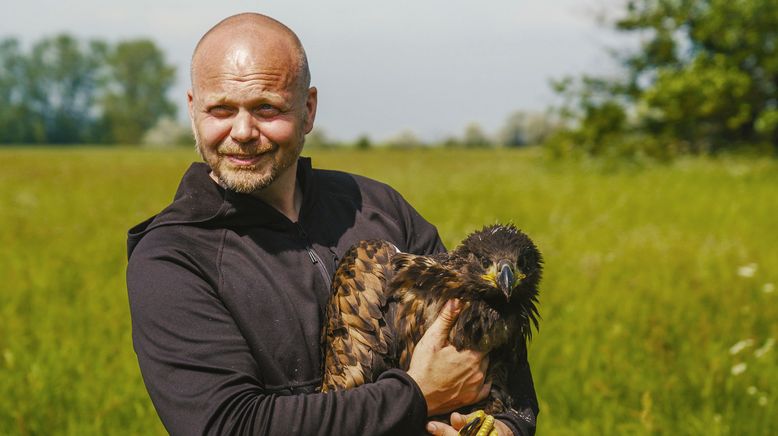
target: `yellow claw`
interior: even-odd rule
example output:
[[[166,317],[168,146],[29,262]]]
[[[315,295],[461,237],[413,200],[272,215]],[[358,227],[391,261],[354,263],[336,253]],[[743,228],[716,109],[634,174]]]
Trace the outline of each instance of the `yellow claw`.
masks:
[[[491,415],[486,415],[485,419],[480,428],[476,436],[490,436],[493,429],[494,431],[494,417]]]
[[[464,436],[497,436],[496,428],[494,428],[494,417],[486,414],[483,410],[479,410],[473,413],[473,414],[464,427],[460,430],[458,434]]]

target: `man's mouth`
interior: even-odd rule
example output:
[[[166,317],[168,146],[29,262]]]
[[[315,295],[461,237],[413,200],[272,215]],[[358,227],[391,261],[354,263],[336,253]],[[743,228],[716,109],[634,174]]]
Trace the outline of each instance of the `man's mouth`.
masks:
[[[223,156],[225,156],[229,162],[234,165],[241,166],[248,166],[256,164],[261,158],[263,154],[227,154]]]

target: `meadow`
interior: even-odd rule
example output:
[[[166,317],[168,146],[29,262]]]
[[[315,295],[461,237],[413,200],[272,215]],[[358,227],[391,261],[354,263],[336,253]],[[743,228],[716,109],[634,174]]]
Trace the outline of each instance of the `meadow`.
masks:
[[[597,161],[554,162],[531,150],[375,150],[312,150],[315,166],[356,172],[387,182],[400,191],[440,232],[449,248],[480,225],[512,221],[534,238],[545,257],[545,273],[541,288],[541,325],[528,350],[540,403],[539,435],[778,435],[778,249],[778,160],[753,158],[691,158],[660,165],[605,164]],[[0,260],[0,435],[165,434],[144,388],[132,347],[125,281],[125,230],[163,208],[172,197],[181,175],[196,155],[191,149],[171,151],[83,147],[71,148],[0,148]]]

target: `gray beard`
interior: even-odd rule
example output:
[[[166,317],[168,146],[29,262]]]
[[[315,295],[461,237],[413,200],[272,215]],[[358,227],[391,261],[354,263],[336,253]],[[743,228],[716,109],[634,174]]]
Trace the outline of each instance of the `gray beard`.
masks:
[[[277,163],[272,160],[269,174],[264,177],[260,177],[253,172],[253,168],[239,169],[228,169],[224,173],[220,167],[223,162],[223,158],[217,155],[216,162],[209,162],[202,150],[200,138],[197,129],[192,125],[193,136],[194,136],[196,149],[202,160],[207,163],[223,188],[244,194],[250,194],[263,189],[271,185],[282,171],[291,166],[298,158],[305,142],[305,135],[301,135],[302,139],[298,149],[292,158],[287,162],[283,160]],[[277,151],[278,146],[273,144]]]

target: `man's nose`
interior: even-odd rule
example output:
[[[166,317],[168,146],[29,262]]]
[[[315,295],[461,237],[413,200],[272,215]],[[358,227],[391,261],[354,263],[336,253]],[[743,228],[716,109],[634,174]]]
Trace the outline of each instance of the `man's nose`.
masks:
[[[238,143],[242,143],[249,142],[258,138],[259,136],[259,129],[255,119],[251,113],[244,110],[240,110],[233,120],[233,125],[231,131],[231,136],[234,141]]]

